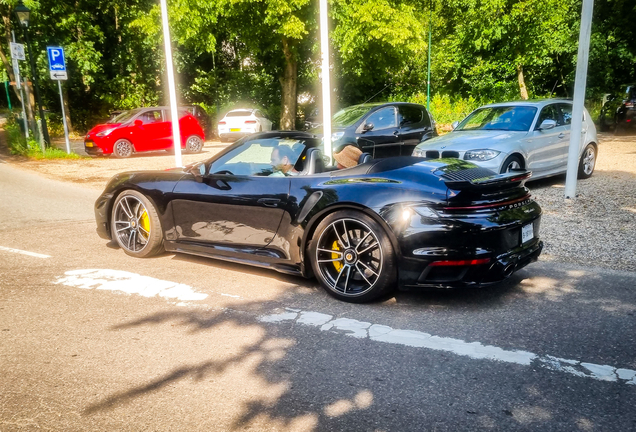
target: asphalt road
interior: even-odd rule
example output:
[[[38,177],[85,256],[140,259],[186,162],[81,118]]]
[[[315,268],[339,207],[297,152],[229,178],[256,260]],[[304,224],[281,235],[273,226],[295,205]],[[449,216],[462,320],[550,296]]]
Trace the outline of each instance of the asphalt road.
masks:
[[[190,256],[166,254],[153,259],[133,259],[95,234],[92,205],[97,195],[95,191],[45,179],[0,163],[0,430],[79,430],[155,431],[172,430],[426,431],[519,430],[556,431],[636,431],[636,274],[541,261],[517,273],[508,283],[485,290],[401,293],[383,302],[355,306],[331,299],[315,282],[267,271]]]

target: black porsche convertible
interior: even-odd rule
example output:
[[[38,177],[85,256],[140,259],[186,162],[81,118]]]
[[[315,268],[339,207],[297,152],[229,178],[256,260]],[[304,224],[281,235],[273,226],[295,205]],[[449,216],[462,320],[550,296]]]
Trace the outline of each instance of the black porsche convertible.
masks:
[[[166,251],[192,254],[270,268],[280,272],[317,278],[328,293],[339,299],[352,302],[365,302],[384,295],[394,288],[482,286],[499,282],[539,257],[543,244],[538,238],[541,210],[523,185],[532,173],[521,171],[499,174],[458,159],[433,159],[399,157],[375,160],[363,152],[357,166],[340,170],[325,166],[319,138],[304,132],[266,132],[243,138],[209,160],[165,171],[142,171],[121,173],[112,178],[95,205],[97,232],[103,238],[114,239],[127,254],[137,257],[147,257]]]

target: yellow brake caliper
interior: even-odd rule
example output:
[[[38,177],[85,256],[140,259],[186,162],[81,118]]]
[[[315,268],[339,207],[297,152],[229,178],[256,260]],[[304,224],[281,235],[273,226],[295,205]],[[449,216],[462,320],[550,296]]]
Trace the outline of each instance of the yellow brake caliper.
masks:
[[[337,272],[340,272],[343,266],[343,265],[341,261],[333,261],[333,264]],[[332,250],[339,251],[338,242],[336,241],[335,240],[332,246]],[[336,253],[332,253],[331,255],[332,259],[336,259],[343,256]]]
[[[150,223],[148,214],[146,210],[144,210],[144,211],[140,218],[139,219],[140,226],[146,231],[146,233],[150,233]],[[146,234],[146,237],[150,235]]]

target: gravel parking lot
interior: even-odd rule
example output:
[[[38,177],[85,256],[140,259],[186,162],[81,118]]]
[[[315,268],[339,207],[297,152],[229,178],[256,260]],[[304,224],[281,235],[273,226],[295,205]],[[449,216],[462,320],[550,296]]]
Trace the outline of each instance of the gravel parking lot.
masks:
[[[636,195],[636,136],[614,136],[610,134],[599,134],[599,151],[596,170],[592,178],[578,182],[576,200],[564,200],[565,175],[528,183],[529,190],[545,211],[540,234],[544,241],[545,249],[541,259],[576,263],[592,267],[603,267],[617,270],[636,271]],[[110,177],[121,171],[144,169],[166,169],[174,166],[174,156],[165,152],[147,153],[126,159],[104,158],[68,160],[35,161],[7,156],[6,146],[0,149],[0,159],[19,168],[36,171],[47,177],[83,184],[88,187],[102,189]],[[207,141],[201,154],[183,155],[184,164],[209,158],[227,146],[217,141]]]

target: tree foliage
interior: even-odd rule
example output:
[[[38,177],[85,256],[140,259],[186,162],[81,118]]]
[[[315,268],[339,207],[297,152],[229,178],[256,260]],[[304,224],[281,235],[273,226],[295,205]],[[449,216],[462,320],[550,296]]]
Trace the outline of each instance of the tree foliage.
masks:
[[[436,105],[465,99],[458,107],[472,106],[479,103],[521,98],[524,85],[529,97],[571,96],[574,80],[582,0],[330,0],[330,35],[335,108],[369,100],[412,100],[426,103],[428,27],[432,27],[432,92]],[[281,127],[294,128],[298,95],[303,96],[305,112],[319,101],[319,52],[318,3],[310,0],[168,0],[176,74],[181,103],[199,103],[213,113],[242,105],[263,108]],[[53,112],[60,112],[56,83],[49,81],[45,47],[58,44],[66,48],[69,78],[64,84],[74,125],[83,130],[106,117],[110,110],[167,103],[159,4],[154,0],[25,0],[32,13],[30,32],[46,108]],[[588,97],[612,91],[621,84],[636,80],[636,5],[633,0],[596,0],[592,33],[588,85]],[[8,44],[13,29],[19,42],[25,39],[12,13],[16,0],[0,0],[4,37],[0,42],[0,58],[12,78]],[[21,62],[22,75],[28,74],[27,62]]]

